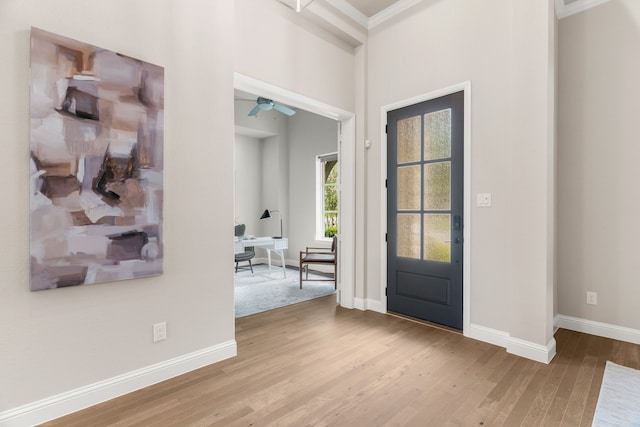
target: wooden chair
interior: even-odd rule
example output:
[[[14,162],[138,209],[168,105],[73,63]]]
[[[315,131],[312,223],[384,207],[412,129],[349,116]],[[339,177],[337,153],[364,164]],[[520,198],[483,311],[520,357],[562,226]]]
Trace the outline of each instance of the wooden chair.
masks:
[[[253,274],[252,260],[255,256],[255,252],[254,247],[245,247],[242,253],[235,254],[235,271],[237,274],[239,266],[238,267],[239,262],[243,262],[248,261],[252,274]],[[235,226],[235,236],[241,238],[244,236],[246,227],[243,223]]]
[[[334,281],[334,288],[337,289],[337,239],[334,235],[330,249],[313,247],[306,247],[306,250],[300,252],[300,265],[299,269],[300,273],[300,289],[302,289],[303,275],[303,271],[306,267],[306,274],[305,281]],[[334,265],[334,275],[333,279],[308,279],[309,269],[310,265]]]

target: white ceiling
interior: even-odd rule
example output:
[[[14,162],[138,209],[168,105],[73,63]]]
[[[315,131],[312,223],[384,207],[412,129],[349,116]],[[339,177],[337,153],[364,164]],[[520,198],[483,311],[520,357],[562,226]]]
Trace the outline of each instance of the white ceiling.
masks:
[[[300,8],[303,13],[307,9],[312,10],[315,6],[320,5],[320,7],[327,6],[337,11],[351,19],[366,30],[370,29],[379,24],[401,13],[423,0],[300,0]],[[277,0],[292,9],[296,9],[297,0]]]
[[[369,18],[398,2],[398,0],[345,0],[352,6],[360,11],[361,13]]]

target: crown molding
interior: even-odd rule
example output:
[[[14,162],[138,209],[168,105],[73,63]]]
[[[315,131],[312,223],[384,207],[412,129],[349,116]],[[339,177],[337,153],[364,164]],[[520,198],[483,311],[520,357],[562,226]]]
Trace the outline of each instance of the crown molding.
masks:
[[[369,30],[402,13],[416,4],[420,3],[423,0],[400,0],[373,16],[369,18],[345,0],[324,0],[330,5],[354,21],[365,29]]]
[[[565,4],[565,0],[555,0],[556,10],[556,15],[558,19],[562,19],[608,2],[611,0],[578,0],[569,4]]]
[[[421,2],[423,0],[400,0],[392,5],[385,9],[368,19],[368,25],[367,29],[371,29],[396,16],[402,13],[410,8],[415,5]]]
[[[330,5],[365,29],[370,30],[400,14],[422,1],[423,0],[400,0],[373,16],[369,18],[345,0],[325,0],[326,3]],[[558,20],[603,4],[611,0],[578,0],[565,5],[565,0],[555,0],[556,15]]]

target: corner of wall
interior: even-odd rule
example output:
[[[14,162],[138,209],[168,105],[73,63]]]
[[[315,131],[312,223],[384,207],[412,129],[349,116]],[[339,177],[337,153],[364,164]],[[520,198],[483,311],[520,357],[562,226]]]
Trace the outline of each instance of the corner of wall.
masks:
[[[553,337],[546,346],[541,345],[512,337],[506,332],[490,328],[475,324],[471,324],[468,329],[464,331],[464,336],[505,348],[508,353],[539,362],[547,364],[552,360],[556,353],[556,343]]]

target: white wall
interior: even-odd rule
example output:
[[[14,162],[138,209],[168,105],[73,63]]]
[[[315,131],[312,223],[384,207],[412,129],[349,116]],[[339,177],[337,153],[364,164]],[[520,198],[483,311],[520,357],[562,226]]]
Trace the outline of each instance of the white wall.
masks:
[[[264,207],[272,211],[278,210],[280,215],[274,213],[271,218],[261,221],[261,231],[260,235],[273,236],[280,236],[280,218],[288,218],[287,194],[288,188],[282,183],[288,175],[288,162],[284,161],[281,153],[286,152],[288,135],[285,131],[275,136],[262,139],[263,149],[262,167],[263,173],[261,182],[262,200]],[[282,222],[284,236],[288,235],[288,225]],[[286,123],[286,119],[282,119],[282,123]]]
[[[561,20],[559,24],[558,163],[558,308],[559,314],[640,330],[640,318],[637,313],[640,290],[637,267],[640,226],[637,215],[640,210],[640,197],[637,184],[640,177],[637,117],[640,110],[640,88],[637,83],[640,72],[640,58],[637,47],[640,43],[640,4],[634,0],[621,0],[611,2]],[[586,291],[598,292],[598,306],[586,305]]]
[[[465,209],[471,209],[472,246],[471,261],[471,323],[507,333],[512,337],[546,346],[551,338],[552,329],[548,290],[547,229],[554,220],[547,214],[553,199],[546,176],[550,172],[549,153],[553,141],[549,139],[549,108],[547,100],[550,61],[548,48],[551,2],[513,2],[509,0],[474,2],[463,0],[431,1],[423,2],[371,32],[368,45],[368,115],[367,136],[372,142],[372,148],[366,151],[366,179],[357,186],[367,185],[367,248],[377,248],[383,244],[384,226],[381,222],[380,203],[383,171],[380,165],[382,149],[380,107],[468,80],[472,81],[471,178],[471,194],[492,193],[493,207],[483,209],[467,204]],[[367,299],[380,300],[381,296],[380,257],[379,251],[369,249],[366,255]]]
[[[337,152],[337,132],[338,126],[336,121],[303,111],[299,111],[296,115],[289,119],[289,169],[290,173],[289,188],[289,248],[289,259],[297,262],[299,251],[308,246],[315,246],[316,236],[316,156],[333,152]]]
[[[235,186],[234,191],[235,209],[234,218],[236,224],[246,224],[246,235],[262,235],[261,230],[262,222],[258,219],[265,208],[262,198],[262,190],[263,169],[262,140],[248,136],[240,135],[236,133],[234,145],[234,170]]]
[[[258,220],[264,209],[279,210],[284,218],[288,218],[288,181],[289,177],[288,150],[288,117],[274,110],[262,111],[256,116],[249,117],[248,113],[255,104],[243,100],[235,102],[235,125],[241,127],[246,132],[256,134],[259,139],[260,151],[259,168],[260,174],[256,183],[252,188],[244,187],[245,194],[236,193],[236,200],[251,197],[255,200],[260,200],[254,213],[250,211],[239,212],[246,224],[252,221],[251,215],[256,217],[251,229],[247,228],[247,233],[258,236],[276,236],[280,234],[280,223],[278,213],[273,214],[272,219]],[[253,175],[255,171],[247,170],[253,166],[246,165],[239,156],[243,153],[237,152],[234,161],[237,167],[236,175],[241,174]],[[284,221],[283,225],[285,237],[288,235],[288,223]],[[260,249],[258,255],[267,253]]]
[[[3,229],[3,253],[0,259],[0,379],[0,412],[196,351],[234,342],[233,278],[228,259],[232,249],[231,227],[216,227],[211,224],[232,224],[232,209],[219,209],[233,204],[232,186],[216,186],[216,182],[232,182],[233,98],[233,1],[192,0],[188,2],[146,0],[97,2],[18,0],[5,0],[0,3],[0,51],[4,59],[0,72],[0,117],[3,166],[0,170],[5,208],[0,213]],[[165,70],[165,272],[161,276],[115,283],[75,287],[29,293],[28,254],[29,29],[31,25],[164,66]],[[168,340],[152,344],[152,323],[167,321]]]

